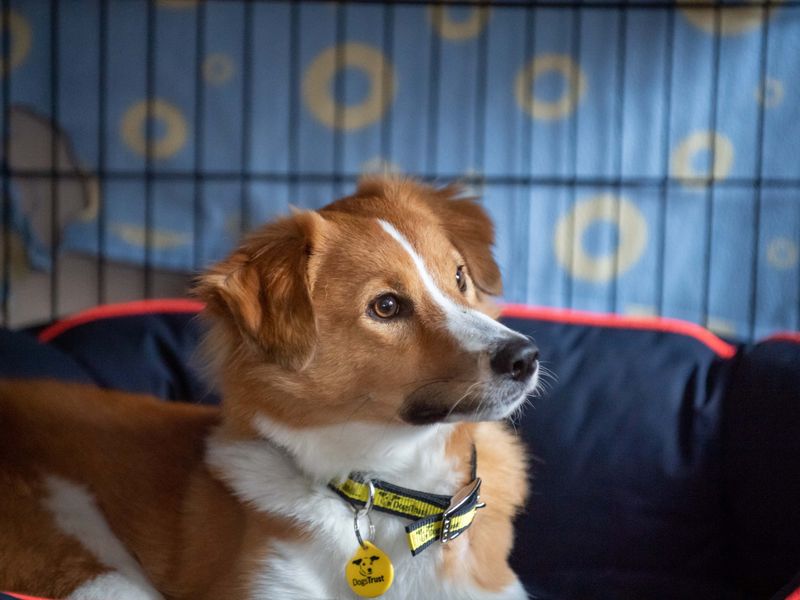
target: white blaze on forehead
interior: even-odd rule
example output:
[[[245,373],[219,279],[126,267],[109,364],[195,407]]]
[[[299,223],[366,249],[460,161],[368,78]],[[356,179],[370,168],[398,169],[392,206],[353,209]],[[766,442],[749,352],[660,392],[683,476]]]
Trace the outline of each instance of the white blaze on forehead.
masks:
[[[432,299],[444,313],[447,329],[466,350],[474,352],[486,351],[494,344],[504,339],[521,336],[479,311],[458,304],[446,295],[437,285],[421,257],[402,234],[393,225],[382,219],[377,219],[380,225],[404,250],[409,255],[417,270],[420,278]]]

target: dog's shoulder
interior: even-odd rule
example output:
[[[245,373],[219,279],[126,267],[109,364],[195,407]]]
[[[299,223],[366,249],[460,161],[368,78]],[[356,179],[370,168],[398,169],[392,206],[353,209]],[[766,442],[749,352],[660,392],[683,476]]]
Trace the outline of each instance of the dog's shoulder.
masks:
[[[497,422],[484,422],[476,425],[474,429],[474,436],[478,458],[478,474],[484,482],[484,497],[497,495],[496,501],[505,515],[514,516],[526,501],[528,489],[528,456],[524,445],[518,436],[503,423]]]
[[[475,444],[477,462],[477,475],[482,481],[480,499],[487,505],[478,512],[472,525],[463,535],[468,538],[468,543],[455,544],[444,547],[444,569],[452,580],[471,580],[481,589],[489,593],[500,593],[504,590],[511,590],[518,585],[516,577],[507,562],[513,543],[513,518],[521,510],[527,496],[527,459],[523,444],[504,424],[497,422],[464,423],[454,435],[451,447],[467,442]]]

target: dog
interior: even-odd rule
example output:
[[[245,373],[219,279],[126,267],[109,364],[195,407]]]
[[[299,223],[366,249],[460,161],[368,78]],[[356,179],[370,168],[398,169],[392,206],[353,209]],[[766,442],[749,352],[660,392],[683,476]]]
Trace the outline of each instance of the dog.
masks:
[[[366,577],[373,574],[373,570],[372,566],[378,559],[379,561],[380,557],[375,555],[365,558],[360,558],[352,561],[352,563],[358,567],[358,572],[362,577]]]
[[[452,187],[436,188],[411,180],[378,177],[361,180],[356,192],[317,211],[299,211],[260,228],[227,258],[199,277],[196,287],[209,328],[202,349],[223,398],[221,409],[163,402],[147,397],[52,381],[4,381],[0,387],[0,589],[73,600],[197,600],[217,598],[320,600],[381,596],[386,599],[521,600],[528,596],[507,562],[513,539],[513,519],[527,498],[526,463],[524,449],[501,421],[519,411],[538,383],[538,350],[532,341],[495,321],[502,277],[492,256],[493,226],[481,206]],[[345,576],[364,556],[379,576]]]

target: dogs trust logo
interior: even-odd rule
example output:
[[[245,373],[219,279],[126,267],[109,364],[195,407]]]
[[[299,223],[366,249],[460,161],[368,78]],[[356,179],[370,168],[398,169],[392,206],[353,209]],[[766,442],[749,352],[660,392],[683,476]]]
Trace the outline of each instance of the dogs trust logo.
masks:
[[[386,592],[393,582],[393,567],[388,557],[370,542],[365,542],[364,547],[360,547],[347,565],[345,572],[348,585],[358,596],[373,598],[381,595]]]
[[[365,558],[360,558],[351,562],[358,567],[359,573],[364,577],[371,578],[373,572],[373,568],[372,566],[374,562],[380,559],[380,557],[375,555]]]

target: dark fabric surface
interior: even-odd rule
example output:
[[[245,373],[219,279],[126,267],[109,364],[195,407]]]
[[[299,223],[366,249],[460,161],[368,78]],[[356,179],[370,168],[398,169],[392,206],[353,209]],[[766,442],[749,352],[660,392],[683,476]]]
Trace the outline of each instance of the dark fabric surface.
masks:
[[[86,383],[91,383],[92,379],[76,361],[67,354],[52,346],[39,343],[35,337],[24,332],[11,331],[0,327],[0,377],[11,378],[51,378]]]
[[[215,404],[219,399],[212,394],[200,375],[200,362],[196,356],[201,329],[200,321],[191,313],[149,314],[102,319],[76,326],[55,337],[50,345],[71,356],[93,380],[101,386],[141,393],[147,393],[163,399]]]
[[[800,600],[800,572],[798,572],[789,583],[782,587],[780,591],[776,594],[775,594],[771,600]]]
[[[725,360],[697,339],[674,333],[508,318],[506,324],[536,338],[544,366],[558,377],[544,380],[549,391],[535,399],[516,426],[532,456],[532,492],[525,514],[518,519],[513,565],[535,598],[653,598],[770,598],[800,567],[800,343],[768,342],[742,349],[737,356]],[[108,387],[153,394],[164,399],[216,403],[197,371],[195,356],[201,326],[192,313],[129,316],[93,321],[69,329],[44,346],[30,335],[0,330],[0,376],[52,377],[95,382]]]
[[[730,535],[735,551],[735,573],[751,598],[769,598],[800,569],[800,343],[788,341],[768,341],[746,349],[741,356],[726,407],[725,422],[725,482],[727,494],[731,501],[732,517]]]
[[[534,337],[540,348],[544,366],[558,375],[548,394],[535,400],[518,427],[533,456],[532,492],[526,513],[518,522],[514,566],[524,579],[556,598],[736,598],[741,597],[727,575],[726,541],[721,480],[720,418],[722,401],[734,362],[722,359],[696,339],[675,334],[509,319],[507,325]]]

